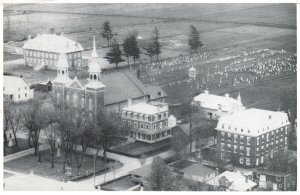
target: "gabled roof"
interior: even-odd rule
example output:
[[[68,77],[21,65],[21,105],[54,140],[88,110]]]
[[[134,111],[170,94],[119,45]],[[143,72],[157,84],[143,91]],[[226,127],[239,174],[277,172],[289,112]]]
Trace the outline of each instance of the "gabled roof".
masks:
[[[194,101],[197,102],[201,102],[201,107],[215,110],[219,110],[220,107],[222,111],[231,112],[232,112],[237,109],[243,109],[243,106],[241,102],[231,97],[227,96],[222,96],[211,94],[210,94],[207,92],[203,93],[202,93],[195,97],[194,96]]]
[[[22,78],[21,77],[9,76],[3,75],[3,85],[5,88],[5,89],[4,93],[7,94],[11,94],[17,91],[18,88],[24,86],[24,85],[29,86],[27,82]]]
[[[114,72],[106,74],[102,76],[101,82],[106,86],[105,91],[104,99],[105,105],[111,104],[119,102],[126,101],[129,99],[133,99],[143,97],[145,96],[144,91],[145,93],[145,88],[144,86],[131,72],[127,71],[121,71],[117,72]]]
[[[288,119],[287,113],[275,111],[264,110],[260,109],[252,108],[246,110],[240,111],[227,116],[220,117],[216,130],[224,131],[228,132],[241,134],[251,136],[257,136],[274,130],[283,126],[289,125],[290,123]]]
[[[150,96],[150,100],[154,100],[156,99],[163,98],[167,97],[167,95],[165,91],[159,86],[146,86],[146,94],[149,94]]]
[[[230,190],[237,191],[246,191],[257,185],[256,183],[248,179],[247,182],[245,177],[238,171],[236,172],[226,171],[221,174],[213,178],[207,182],[209,184],[215,186],[219,186],[219,181],[221,178],[225,178],[231,183],[229,187]]]
[[[57,53],[69,53],[78,51],[82,51],[84,50],[80,43],[74,41],[64,36],[52,34],[43,34],[29,40],[24,44],[23,48],[26,49],[36,50]]]

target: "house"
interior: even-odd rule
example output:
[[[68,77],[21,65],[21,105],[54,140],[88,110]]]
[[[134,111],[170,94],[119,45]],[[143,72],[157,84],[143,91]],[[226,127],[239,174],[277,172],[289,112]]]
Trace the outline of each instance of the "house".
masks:
[[[216,176],[207,182],[207,184],[212,185],[214,189],[222,191],[252,191],[257,185],[256,183],[250,180],[248,176],[245,176],[238,171],[236,172],[226,171],[221,174]]]
[[[25,101],[30,99],[34,97],[34,93],[32,88],[31,90],[30,87],[28,83],[21,77],[8,76],[4,75],[3,78],[3,97],[4,101],[11,101],[16,102]]]
[[[48,78],[48,80],[44,82],[38,83],[35,85],[35,90],[37,91],[48,92],[52,90],[52,83]]]
[[[296,183],[295,182],[293,179],[292,174],[286,173],[277,172],[265,170],[259,170],[259,169],[253,172],[253,181],[257,183],[259,188],[272,191],[290,191],[295,190]]]
[[[195,163],[191,165],[182,169],[181,171],[183,174],[183,176],[184,178],[199,182],[205,183],[210,180],[216,176],[216,170],[207,166],[200,164]]]
[[[199,111],[203,116],[204,118],[218,120],[220,117],[230,115],[237,111],[244,110],[245,108],[242,103],[240,93],[237,98],[238,99],[235,99],[229,96],[229,94],[225,94],[225,96],[220,96],[212,94],[210,94],[208,90],[205,90],[204,93],[199,94],[198,96],[194,97],[193,102],[193,104],[197,106]]]
[[[68,38],[63,35],[49,34],[42,34],[32,39],[29,37],[23,47],[23,52],[25,64],[32,67],[36,70],[42,69],[42,68],[46,67],[49,69],[56,70],[56,68],[60,53],[61,54],[66,54],[67,58],[68,66],[70,67],[74,66],[78,68],[82,68],[82,51],[84,50],[81,44]]]
[[[122,109],[121,116],[123,124],[127,124],[130,129],[129,132],[129,136],[135,140],[142,141],[148,143],[153,143],[172,137],[172,127],[174,126],[169,126],[169,124],[174,124],[174,122],[169,122],[169,114],[168,105],[163,103],[159,104],[153,105],[146,103],[139,103],[134,105],[130,105]],[[174,121],[174,116],[170,119]]]
[[[273,158],[274,152],[281,150],[287,151],[288,147],[288,134],[291,126],[286,113],[276,111],[272,111],[253,108],[234,113],[228,116],[224,116],[219,119],[218,124],[216,128],[217,132],[217,150],[219,154],[219,158],[226,161],[246,167],[254,167],[260,165]]]

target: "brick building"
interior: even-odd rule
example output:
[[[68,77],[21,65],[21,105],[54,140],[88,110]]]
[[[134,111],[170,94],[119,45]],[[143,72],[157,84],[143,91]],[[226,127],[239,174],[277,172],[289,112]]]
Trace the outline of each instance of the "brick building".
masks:
[[[231,97],[229,97],[229,94],[225,94],[224,96],[220,96],[212,94],[210,94],[208,90],[206,90],[202,93],[194,98],[193,103],[197,106],[199,111],[205,118],[210,119],[218,120],[220,117],[232,114],[237,111],[244,110],[245,108],[242,103],[240,93],[237,98],[238,99],[235,99]]]
[[[252,108],[247,110],[241,111],[228,116],[221,117],[216,128],[217,132],[217,149],[219,158],[246,167],[253,167],[265,163],[270,158],[272,159],[275,152],[281,149],[287,151],[288,145],[288,136],[290,125],[287,114],[282,112],[277,112]]]
[[[138,103],[140,104],[131,105],[127,107],[122,110],[121,115],[123,123],[128,125],[130,127],[129,136],[134,139],[140,141],[146,142],[148,143],[152,143],[172,137],[172,129],[176,124],[176,118],[174,122],[174,117],[169,117],[168,106],[165,104],[161,104],[153,105],[145,103]]]
[[[46,67],[49,69],[56,70],[56,68],[60,54],[66,54],[66,57],[69,67],[74,66],[78,68],[82,68],[82,51],[84,50],[80,43],[74,41],[62,35],[50,34],[43,34],[31,39],[29,35],[28,41],[24,44],[23,48],[23,52],[25,64],[32,67],[36,70]]]
[[[253,173],[253,181],[257,183],[259,188],[260,188],[272,191],[290,191],[295,190],[296,183],[293,179],[293,178],[292,174],[277,172],[270,171],[266,170],[255,170]]]
[[[60,54],[57,64],[57,78],[52,81],[53,87],[53,94],[55,98],[57,105],[64,106],[70,106],[81,109],[89,110],[96,116],[99,111],[104,108],[104,93],[105,85],[101,81],[101,68],[100,64],[96,63],[98,56],[96,52],[95,41],[94,37],[93,53],[90,59],[89,68],[89,77],[84,83],[79,81],[76,76],[73,80],[69,76],[69,70],[68,58],[66,54]]]

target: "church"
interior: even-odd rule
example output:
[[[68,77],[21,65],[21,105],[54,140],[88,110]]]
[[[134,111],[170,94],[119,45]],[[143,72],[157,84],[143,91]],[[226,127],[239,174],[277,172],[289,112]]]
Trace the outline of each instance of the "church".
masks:
[[[118,113],[129,104],[135,104],[152,101],[153,98],[158,96],[152,93],[157,93],[157,90],[148,90],[149,85],[147,87],[130,71],[115,71],[103,74],[101,64],[107,63],[105,59],[98,56],[96,48],[95,38],[94,36],[92,53],[88,65],[88,78],[76,78],[78,77],[71,78],[69,74],[69,66],[66,54],[60,54],[57,64],[57,77],[52,81],[53,87],[53,94],[56,104],[60,106],[68,106],[82,109],[89,110],[96,115],[98,111],[104,108],[107,110]],[[162,90],[161,94],[156,101],[164,102],[166,97],[165,92]]]

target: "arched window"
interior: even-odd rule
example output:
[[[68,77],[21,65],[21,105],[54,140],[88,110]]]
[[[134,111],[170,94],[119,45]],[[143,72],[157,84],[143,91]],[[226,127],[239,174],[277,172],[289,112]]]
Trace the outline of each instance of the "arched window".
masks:
[[[92,79],[92,75],[90,75],[90,79]]]
[[[64,71],[62,69],[62,74],[64,74]]]
[[[94,80],[97,80],[97,76],[95,74],[94,76]]]
[[[81,97],[81,108],[84,108],[85,104],[85,100],[84,97]]]
[[[78,95],[75,93],[73,96],[73,103],[76,108],[78,104]]]
[[[92,110],[93,108],[93,102],[91,98],[89,100],[89,109]]]

